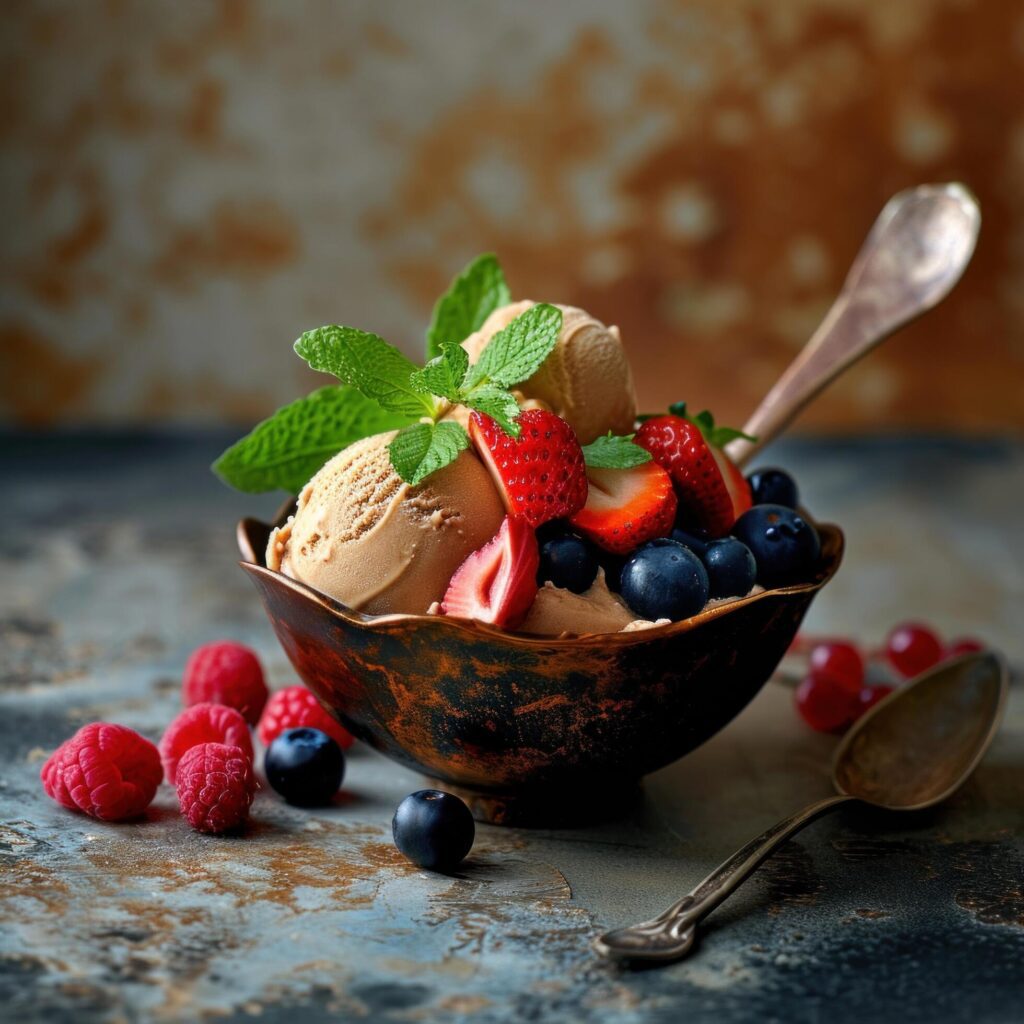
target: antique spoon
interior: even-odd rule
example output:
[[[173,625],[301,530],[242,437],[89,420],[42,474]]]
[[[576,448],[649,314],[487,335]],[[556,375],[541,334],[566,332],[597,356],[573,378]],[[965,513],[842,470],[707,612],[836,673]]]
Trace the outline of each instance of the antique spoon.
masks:
[[[831,777],[838,794],[816,802],[774,826],[743,847],[681,899],[650,921],[607,932],[595,941],[597,951],[607,957],[626,960],[670,961],[685,956],[693,944],[698,923],[726,899],[777,847],[810,822],[847,802],[858,801],[889,811],[911,811],[930,807],[947,798],[969,777],[990,744],[999,723],[1008,690],[1007,670],[1003,660],[991,652],[967,655],[937,666],[900,688],[865,714],[846,734],[835,755]]]
[[[939,303],[954,287],[971,259],[980,227],[980,211],[974,196],[960,183],[918,186],[896,194],[884,207],[854,262],[841,291],[820,326],[744,426],[744,432],[758,438],[754,443],[740,438],[727,445],[727,454],[739,465],[778,435],[835,377],[895,331]]]

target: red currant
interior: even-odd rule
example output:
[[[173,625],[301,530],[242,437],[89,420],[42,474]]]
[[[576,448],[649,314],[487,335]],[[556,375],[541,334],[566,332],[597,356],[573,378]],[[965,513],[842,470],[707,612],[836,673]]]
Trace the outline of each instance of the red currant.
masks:
[[[887,639],[886,652],[893,667],[903,676],[909,678],[927,670],[941,661],[944,654],[943,646],[938,636],[928,627],[918,623],[908,622],[895,627]]]
[[[970,653],[975,653],[983,651],[985,647],[980,641],[974,638],[965,637],[956,640],[949,644],[946,650],[946,656],[951,658]]]
[[[850,643],[839,641],[818,644],[812,649],[809,662],[810,674],[825,680],[854,694],[858,694],[863,685],[865,670],[863,657],[857,648]]]
[[[862,714],[893,692],[894,688],[890,686],[882,685],[868,686],[861,689],[858,697],[859,709],[859,714]]]
[[[840,732],[851,724],[859,712],[858,696],[843,687],[835,685],[828,680],[811,674],[801,682],[795,693],[795,701],[798,712],[809,726],[819,732]]]

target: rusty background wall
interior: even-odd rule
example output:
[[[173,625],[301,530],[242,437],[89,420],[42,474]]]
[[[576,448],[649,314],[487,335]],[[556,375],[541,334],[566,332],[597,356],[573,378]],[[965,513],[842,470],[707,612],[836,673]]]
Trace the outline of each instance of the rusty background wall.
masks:
[[[986,218],[976,262],[950,302],[849,375],[802,423],[807,428],[1022,428],[1024,415],[1024,7],[1016,0],[710,0],[507,4],[465,0],[261,3],[24,0],[3,5],[1,106],[0,419],[17,424],[250,421],[315,383],[289,349],[299,330],[334,320],[371,328],[416,352],[432,300],[456,268],[481,249],[499,252],[517,295],[577,303],[622,326],[647,407],[682,396],[740,421],[814,327],[879,207],[892,192],[919,181],[961,178],[979,193]]]

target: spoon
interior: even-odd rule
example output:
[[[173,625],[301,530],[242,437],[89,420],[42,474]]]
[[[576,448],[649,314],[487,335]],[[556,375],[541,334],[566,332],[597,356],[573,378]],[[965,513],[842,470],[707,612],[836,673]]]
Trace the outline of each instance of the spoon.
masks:
[[[840,293],[813,336],[757,408],[743,428],[745,433],[757,437],[753,442],[738,438],[726,447],[727,454],[740,466],[781,432],[835,377],[898,329],[938,304],[953,289],[972,257],[980,227],[980,210],[974,196],[960,183],[918,186],[896,194],[884,207],[855,260]]]
[[[597,952],[611,959],[669,961],[684,957],[693,946],[697,924],[729,896],[781,844],[811,821],[844,804],[856,801],[889,811],[910,811],[928,808],[948,798],[973,772],[993,738],[1005,704],[1008,684],[1006,664],[992,652],[966,655],[944,663],[915,678],[870,709],[847,733],[833,757],[832,780],[838,794],[809,805],[749,842],[671,907],[650,921],[607,932],[595,941]]]

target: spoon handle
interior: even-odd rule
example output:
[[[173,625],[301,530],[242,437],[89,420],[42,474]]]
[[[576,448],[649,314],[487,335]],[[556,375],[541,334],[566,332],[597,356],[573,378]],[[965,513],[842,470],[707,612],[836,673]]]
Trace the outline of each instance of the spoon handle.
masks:
[[[839,374],[898,329],[936,305],[951,291],[971,259],[980,227],[980,211],[976,200],[962,184],[953,184],[919,186],[897,194],[885,205],[855,260],[842,289],[820,326],[744,426],[744,432],[758,438],[755,443],[738,438],[727,446],[728,455],[740,466],[781,432],[813,398]]]
[[[668,961],[684,957],[693,945],[697,924],[729,896],[769,855],[792,835],[822,815],[855,798],[843,795],[826,798],[808,806],[770,828],[741,848],[686,895],[655,918],[635,925],[606,932],[595,941],[595,949],[604,956],[614,959]]]

